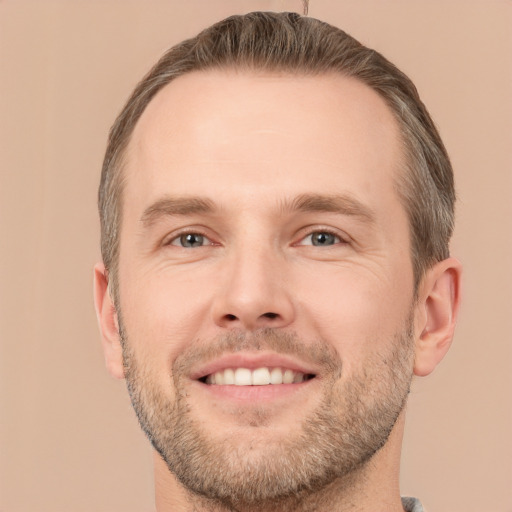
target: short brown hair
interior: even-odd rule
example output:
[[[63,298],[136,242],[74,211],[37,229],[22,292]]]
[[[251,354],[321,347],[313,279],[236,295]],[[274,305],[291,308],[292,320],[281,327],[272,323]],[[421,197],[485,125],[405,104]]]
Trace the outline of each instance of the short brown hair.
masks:
[[[188,72],[213,69],[238,69],[275,71],[313,75],[335,72],[358,80],[370,87],[382,97],[392,111],[400,129],[405,159],[405,167],[400,174],[395,186],[409,219],[415,288],[428,268],[449,255],[449,242],[453,229],[455,195],[452,168],[446,151],[438,132],[415,87],[409,78],[379,53],[366,47],[341,30],[322,21],[292,13],[273,13],[256,12],[243,15],[230,17],[211,26],[192,38],[169,49],[137,86],[112,127],[104,160],[99,191],[99,207],[101,226],[101,245],[103,260],[109,274],[115,299],[117,295],[116,281],[119,246],[119,230],[122,216],[123,158],[135,125],[151,99],[166,85],[176,78]]]

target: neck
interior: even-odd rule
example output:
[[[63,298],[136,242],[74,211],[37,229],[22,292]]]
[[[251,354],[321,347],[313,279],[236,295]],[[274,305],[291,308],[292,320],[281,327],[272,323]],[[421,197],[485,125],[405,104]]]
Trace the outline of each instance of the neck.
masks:
[[[155,500],[157,512],[283,512],[291,510],[298,512],[368,512],[376,510],[380,512],[403,512],[399,490],[399,474],[400,452],[404,423],[404,410],[400,416],[385,446],[375,454],[369,462],[343,478],[335,480],[321,491],[314,494],[274,501],[272,503],[228,506],[216,503],[191,493],[180,484],[157,453],[154,456],[155,482]]]

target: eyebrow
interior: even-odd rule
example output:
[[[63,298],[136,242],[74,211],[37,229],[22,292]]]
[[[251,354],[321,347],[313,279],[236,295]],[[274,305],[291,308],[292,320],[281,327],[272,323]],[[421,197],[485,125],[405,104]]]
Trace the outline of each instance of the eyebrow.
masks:
[[[211,213],[216,209],[214,203],[210,199],[198,197],[164,197],[154,203],[144,210],[140,220],[145,227],[149,227],[157,222],[160,218],[171,216],[183,216],[187,215]]]
[[[334,213],[349,216],[358,217],[371,224],[375,222],[375,213],[360,201],[348,194],[340,195],[302,194],[293,199],[281,202],[280,208],[282,212],[321,212]],[[150,227],[162,218],[172,216],[182,216],[198,214],[211,214],[219,209],[211,199],[200,197],[165,197],[160,199],[145,209],[140,219],[145,227]]]
[[[295,198],[290,202],[283,203],[282,207],[284,211],[321,212],[334,213],[349,216],[358,217],[370,224],[375,223],[375,212],[370,208],[357,199],[348,194],[338,195],[302,194]]]

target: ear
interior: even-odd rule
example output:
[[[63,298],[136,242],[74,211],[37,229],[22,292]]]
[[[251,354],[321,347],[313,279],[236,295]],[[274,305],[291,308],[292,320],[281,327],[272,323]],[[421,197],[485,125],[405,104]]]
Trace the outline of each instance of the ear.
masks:
[[[94,296],[96,313],[102,338],[102,343],[105,359],[107,369],[112,376],[119,379],[124,378],[124,373],[122,351],[121,338],[119,332],[118,316],[109,290],[107,273],[103,263],[97,263],[94,268]]]
[[[416,344],[414,370],[414,374],[418,376],[425,376],[431,373],[446,354],[452,342],[456,321],[460,304],[460,295],[462,266],[459,261],[454,258],[447,258],[428,270],[421,283],[418,292],[418,302],[416,308]]]

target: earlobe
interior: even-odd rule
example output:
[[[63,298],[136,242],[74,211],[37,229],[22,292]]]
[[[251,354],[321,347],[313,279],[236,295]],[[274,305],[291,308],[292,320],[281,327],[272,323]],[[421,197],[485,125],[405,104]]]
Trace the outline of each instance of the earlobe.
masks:
[[[417,329],[414,373],[418,376],[425,376],[431,373],[446,354],[452,341],[460,303],[461,272],[462,268],[460,262],[454,258],[448,258],[438,263],[428,270],[420,285],[416,314],[416,325]]]
[[[120,337],[117,313],[110,293],[108,280],[105,268],[102,263],[97,263],[94,268],[94,295],[95,307],[99,326],[102,338],[102,345],[104,353],[106,366],[110,374],[114,377],[120,379],[124,378],[124,374],[121,339]]]

